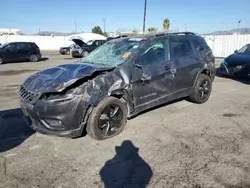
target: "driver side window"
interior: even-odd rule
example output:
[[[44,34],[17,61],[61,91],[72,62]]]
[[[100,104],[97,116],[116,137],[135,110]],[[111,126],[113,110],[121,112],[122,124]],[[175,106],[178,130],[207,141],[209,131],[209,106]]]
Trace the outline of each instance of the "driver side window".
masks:
[[[140,65],[148,65],[158,63],[162,63],[168,61],[169,61],[169,57],[167,51],[166,44],[164,40],[160,40],[162,41],[154,41],[141,53],[140,58]]]
[[[9,45],[5,47],[6,52],[7,51],[11,51],[12,52],[16,51],[16,44],[9,44]]]

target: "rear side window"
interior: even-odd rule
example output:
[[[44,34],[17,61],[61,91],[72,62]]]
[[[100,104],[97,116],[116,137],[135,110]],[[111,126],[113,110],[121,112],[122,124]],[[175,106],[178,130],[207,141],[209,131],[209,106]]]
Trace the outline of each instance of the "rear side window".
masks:
[[[196,52],[200,52],[205,50],[209,48],[206,43],[204,39],[202,38],[200,39],[195,39],[191,40],[194,48],[195,53]]]
[[[18,43],[17,45],[17,49],[20,50],[26,50],[31,48],[29,44],[30,43]]]
[[[188,56],[193,54],[193,51],[191,43],[188,39],[177,38],[175,39],[170,39],[170,46],[172,50],[175,60],[176,59]]]

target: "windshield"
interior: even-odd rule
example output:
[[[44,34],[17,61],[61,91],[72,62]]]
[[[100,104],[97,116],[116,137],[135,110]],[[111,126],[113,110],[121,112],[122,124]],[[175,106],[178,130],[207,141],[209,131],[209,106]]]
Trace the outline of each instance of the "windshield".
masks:
[[[119,40],[113,40],[106,43],[101,46],[92,52],[86,57],[82,59],[82,62],[90,63],[95,64],[101,64],[111,66],[116,66],[125,62],[127,58],[133,54],[138,48],[141,42],[127,39],[121,39]]]
[[[243,47],[237,52],[241,54],[246,54],[250,55],[250,45],[247,45]]]
[[[6,44],[2,44],[1,43],[0,48],[2,48],[6,47],[9,43],[4,43]]]

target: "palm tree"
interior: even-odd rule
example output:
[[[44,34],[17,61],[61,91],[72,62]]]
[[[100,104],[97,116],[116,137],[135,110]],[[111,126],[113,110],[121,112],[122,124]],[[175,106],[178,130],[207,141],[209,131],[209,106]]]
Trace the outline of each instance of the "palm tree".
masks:
[[[170,20],[167,18],[165,18],[163,22],[163,27],[165,32],[168,32],[170,25]]]
[[[148,27],[148,31],[151,33],[155,33],[157,30],[158,29],[154,27],[150,27],[149,29]]]

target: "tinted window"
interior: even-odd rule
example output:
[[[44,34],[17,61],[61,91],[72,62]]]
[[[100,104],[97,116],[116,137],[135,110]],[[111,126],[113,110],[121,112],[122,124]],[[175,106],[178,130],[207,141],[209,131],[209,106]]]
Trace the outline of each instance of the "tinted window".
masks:
[[[238,53],[245,54],[250,54],[250,45],[247,45],[243,47],[238,51]]]
[[[16,51],[17,49],[17,45],[15,44],[10,44],[5,47],[6,51]]]
[[[199,52],[204,50],[208,48],[208,47],[204,39],[199,39],[201,40],[195,39],[193,39],[192,41],[191,39],[195,52]]]
[[[193,54],[193,50],[190,42],[188,39],[181,39],[177,38],[179,39],[171,39],[170,41],[170,45],[174,54],[175,59],[176,58],[179,58],[191,55]]]
[[[149,47],[148,47],[141,53],[140,62],[141,65],[146,65],[154,63],[160,63],[164,62],[169,61],[169,56],[167,50],[166,44],[164,40],[160,41],[155,41],[150,44]]]
[[[18,43],[17,45],[17,49],[20,50],[25,50],[30,49],[30,45],[27,43]]]

